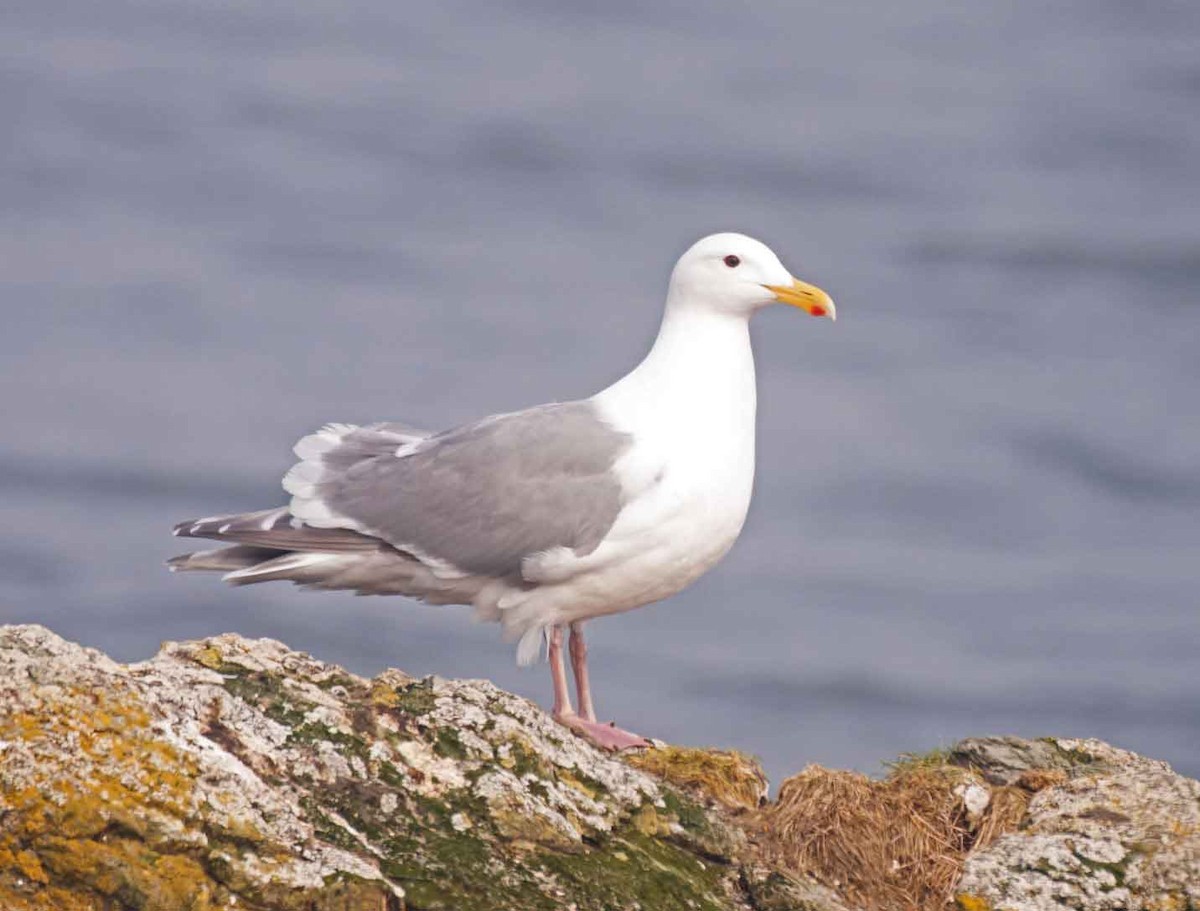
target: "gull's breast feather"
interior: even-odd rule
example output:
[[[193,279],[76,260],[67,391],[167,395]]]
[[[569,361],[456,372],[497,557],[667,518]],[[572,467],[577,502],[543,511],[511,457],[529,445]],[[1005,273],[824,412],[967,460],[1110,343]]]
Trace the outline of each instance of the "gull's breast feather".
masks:
[[[694,581],[727,554],[743,527],[752,492],[754,472],[754,395],[752,377],[748,388],[727,388],[705,399],[707,407],[688,411],[647,409],[615,411],[601,403],[602,414],[618,428],[633,435],[634,443],[613,467],[625,493],[625,503],[603,542],[591,554],[581,557],[562,547],[527,559],[523,574],[530,581],[564,587],[556,599],[566,621],[626,611],[674,595]]]

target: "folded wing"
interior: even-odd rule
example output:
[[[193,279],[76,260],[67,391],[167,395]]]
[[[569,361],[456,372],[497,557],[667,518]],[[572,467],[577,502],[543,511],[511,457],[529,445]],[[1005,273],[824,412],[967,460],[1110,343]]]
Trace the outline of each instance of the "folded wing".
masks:
[[[621,485],[612,468],[631,440],[600,419],[591,403],[572,401],[489,418],[443,434],[428,436],[394,424],[357,428],[334,425],[300,441],[295,450],[302,460],[288,473],[283,485],[293,495],[289,512],[307,528],[356,534],[377,539],[431,567],[436,573],[518,578],[524,557],[560,546],[583,555],[596,549],[623,506]]]

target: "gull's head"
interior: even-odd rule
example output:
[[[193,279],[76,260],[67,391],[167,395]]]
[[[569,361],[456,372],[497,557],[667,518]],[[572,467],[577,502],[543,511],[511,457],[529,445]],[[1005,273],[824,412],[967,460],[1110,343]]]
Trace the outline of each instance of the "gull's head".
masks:
[[[773,251],[764,244],[747,236],[735,233],[721,233],[708,236],[698,241],[680,257],[671,275],[670,296],[675,302],[748,316],[767,305],[780,302],[799,307],[814,316],[836,319],[836,310],[833,301],[826,292],[791,275]]]

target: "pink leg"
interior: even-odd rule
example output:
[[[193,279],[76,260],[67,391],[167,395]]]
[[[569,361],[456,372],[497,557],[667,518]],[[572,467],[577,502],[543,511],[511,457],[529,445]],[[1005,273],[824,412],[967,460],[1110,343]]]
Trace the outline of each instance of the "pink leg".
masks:
[[[548,649],[548,659],[552,675],[553,691],[552,717],[561,720],[575,714],[571,704],[562,651],[563,630],[561,626],[556,625],[550,630]]]
[[[587,648],[583,635],[581,622],[572,622],[570,626],[569,651],[579,704],[579,714],[588,722],[596,722],[597,718],[592,698],[587,663]]]
[[[602,749],[619,750],[651,746],[648,741],[637,735],[618,728],[612,723],[605,724],[597,722],[591,694],[587,662],[587,651],[580,622],[570,624],[569,649],[582,718],[572,712],[566,716],[554,715],[563,723]],[[556,627],[551,639],[552,654],[555,647],[554,633],[558,636],[558,656],[564,694],[566,689],[565,670],[561,670],[561,627]],[[559,685],[556,677],[556,706],[558,702],[557,689]]]

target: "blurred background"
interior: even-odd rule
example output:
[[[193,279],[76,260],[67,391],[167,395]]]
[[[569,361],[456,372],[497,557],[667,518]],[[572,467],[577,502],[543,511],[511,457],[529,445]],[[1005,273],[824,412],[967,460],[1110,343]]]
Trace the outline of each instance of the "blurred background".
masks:
[[[546,669],[519,672],[495,628],[472,625],[468,610],[265,586],[230,591],[211,576],[170,577],[161,561],[187,548],[168,534],[179,519],[279,505],[292,442],[326,422],[395,419],[437,429],[493,412],[592,394],[636,363],[654,336],[669,268],[686,245],[713,230],[741,230],[769,242],[796,274],[829,289],[840,307],[836,326],[779,307],[755,322],[761,404],[757,497],[741,540],[725,564],[671,601],[590,625],[600,712],[632,729],[680,743],[735,745],[762,756],[774,780],[810,762],[878,771],[882,759],[982,733],[1097,735],[1200,775],[1200,116],[1200,6],[1192,2],[938,3],[612,2],[587,8],[537,0],[499,4],[49,0],[9,7],[0,26],[1,264],[0,622],[36,622],[128,661],[150,656],[160,641],[231,631],[276,638],[367,675],[395,665],[411,673],[485,677],[548,704]]]

